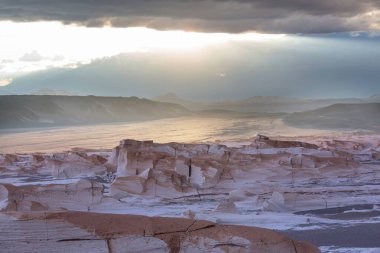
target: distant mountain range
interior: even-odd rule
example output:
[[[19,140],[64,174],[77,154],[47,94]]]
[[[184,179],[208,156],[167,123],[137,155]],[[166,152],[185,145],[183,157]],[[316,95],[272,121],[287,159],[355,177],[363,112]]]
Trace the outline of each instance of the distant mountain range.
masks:
[[[8,91],[8,90],[3,87],[0,87],[0,96],[7,95],[15,95],[13,93]]]
[[[283,97],[262,97],[258,96],[238,101],[229,101],[209,103],[199,103],[181,99],[174,94],[170,93],[152,99],[163,102],[171,102],[176,103],[193,110],[223,115],[231,116],[236,115],[232,112],[250,113],[251,117],[260,116],[264,116],[283,117],[285,123],[296,127],[322,129],[345,130],[368,130],[380,132],[380,95],[376,95],[366,98],[325,99],[307,99]],[[280,112],[284,114],[275,114]],[[261,115],[256,113],[262,113]]]
[[[157,102],[146,99],[142,99],[135,97],[106,97],[84,96],[60,96],[20,95],[12,96],[0,96],[0,128],[21,128],[40,127],[61,126],[119,122],[157,119],[162,118],[173,117],[187,114],[189,111],[182,106],[177,104]]]
[[[73,96],[77,95],[64,90],[55,90],[47,88],[42,88],[30,94],[33,95],[49,95],[66,96]]]
[[[252,118],[261,117],[282,118],[285,123],[296,127],[322,129],[349,130],[367,130],[380,131],[380,103],[363,103],[367,101],[378,101],[379,95],[364,99],[336,99],[314,100],[274,97],[253,97],[245,100],[208,103],[199,103],[183,100],[172,94],[168,94],[154,99],[166,102],[155,101],[133,97],[113,97],[79,96],[33,95],[18,95],[0,96],[0,129],[7,129],[41,127],[82,125],[89,124],[139,121],[190,115],[204,117],[237,117]],[[347,102],[324,106],[322,106],[339,101]],[[316,106],[321,106],[317,109],[307,110]],[[279,111],[287,111],[287,113],[275,113]]]
[[[325,129],[348,130],[370,130],[380,132],[380,103],[367,103],[365,104],[336,104],[326,107],[314,110],[289,114],[284,117],[284,121],[288,124],[298,127],[310,128]]]
[[[256,96],[241,100],[232,101],[210,102],[198,102],[185,100],[172,93],[168,93],[157,97],[152,98],[152,100],[161,102],[176,103],[181,105],[191,110],[199,111],[202,110],[227,110],[239,112],[248,112],[271,113],[289,113],[306,111],[341,103],[350,104],[373,103],[380,103],[380,95],[377,95],[366,98],[348,98],[326,99],[309,99],[288,97],[272,96]]]

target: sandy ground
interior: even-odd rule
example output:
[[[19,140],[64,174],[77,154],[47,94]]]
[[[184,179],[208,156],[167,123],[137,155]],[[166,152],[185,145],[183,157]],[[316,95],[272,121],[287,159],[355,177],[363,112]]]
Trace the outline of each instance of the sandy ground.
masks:
[[[229,118],[221,117],[217,118],[203,117],[182,117],[176,118],[166,119],[135,123],[115,124],[43,129],[18,129],[13,132],[8,130],[0,130],[0,153],[31,152],[53,152],[67,150],[77,147],[86,148],[112,148],[122,139],[127,139],[148,140],[153,139],[157,142],[212,142],[220,140],[239,140],[252,138],[259,133],[271,136],[285,136],[289,137],[318,135],[319,136],[338,136],[343,134],[333,131],[295,128],[284,124],[281,119],[275,118]]]

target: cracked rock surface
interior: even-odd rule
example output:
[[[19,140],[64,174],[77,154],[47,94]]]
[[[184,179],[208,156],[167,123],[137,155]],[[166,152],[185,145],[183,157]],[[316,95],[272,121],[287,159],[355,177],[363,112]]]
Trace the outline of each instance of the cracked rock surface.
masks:
[[[108,252],[112,253],[125,252],[262,252],[307,253],[320,252],[316,247],[308,243],[295,241],[276,232],[266,229],[226,225],[220,225],[207,221],[196,221],[188,219],[138,216],[132,215],[100,214],[95,213],[66,211],[67,212],[9,212],[0,214],[0,224],[3,229],[9,229],[7,233],[0,233],[0,245],[3,252]]]

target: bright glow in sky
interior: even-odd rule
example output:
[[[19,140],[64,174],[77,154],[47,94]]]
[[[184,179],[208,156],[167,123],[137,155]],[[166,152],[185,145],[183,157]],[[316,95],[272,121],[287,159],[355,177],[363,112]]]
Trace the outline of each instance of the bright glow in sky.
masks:
[[[8,78],[4,79],[0,79],[0,86],[5,86],[11,83],[12,81],[12,79],[11,78]]]
[[[9,21],[1,21],[0,26],[0,73],[1,85],[7,85],[13,76],[23,73],[57,67],[74,67],[79,63],[87,63],[94,59],[118,54],[124,52],[141,52],[165,50],[174,50],[178,52],[189,52],[205,46],[232,41],[250,41],[259,43],[283,39],[285,35],[260,34],[256,33],[235,34],[217,33],[201,33],[177,31],[159,31],[142,27],[126,28],[102,27],[91,28],[73,25],[64,25],[59,22],[39,22],[17,23]]]

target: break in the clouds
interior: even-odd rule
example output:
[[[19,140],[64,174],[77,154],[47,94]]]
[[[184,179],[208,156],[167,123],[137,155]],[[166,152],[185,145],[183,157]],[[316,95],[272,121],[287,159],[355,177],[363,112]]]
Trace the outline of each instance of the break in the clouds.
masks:
[[[286,36],[277,34],[276,35],[252,33],[246,34],[229,34],[223,33],[215,34],[174,31],[161,31],[145,28],[88,27],[72,25],[64,25],[58,22],[35,22],[19,23],[8,21],[0,21],[0,78],[12,78],[22,73],[58,67],[74,67],[80,64],[88,63],[95,59],[114,55],[126,52],[142,52],[162,50],[187,50],[208,45],[213,45],[230,41],[237,41],[244,40],[254,42],[265,42],[280,39]]]
[[[18,0],[0,0],[0,19],[18,21],[35,21],[48,20],[61,21],[65,23],[75,23],[90,26],[100,26],[109,25],[121,27],[141,26],[159,29],[171,30],[175,29],[186,30],[222,32],[232,32],[255,31],[269,33],[318,33],[360,31],[380,31],[380,0],[320,0],[316,1],[296,0],[190,0],[106,0],[64,0],[30,0],[26,1]]]
[[[73,69],[53,69],[29,74],[15,79],[6,87],[8,92],[19,94],[29,94],[43,89],[64,90],[72,94],[85,95],[153,97],[168,92],[172,92],[189,99],[213,100],[222,99],[239,99],[257,95],[269,95],[299,97],[364,97],[380,93],[380,73],[379,69],[380,55],[380,46],[379,39],[358,38],[324,37],[312,37],[287,36],[279,40],[274,40],[264,43],[248,41],[233,41],[185,53],[159,51],[143,53],[127,53],[96,60]]]

